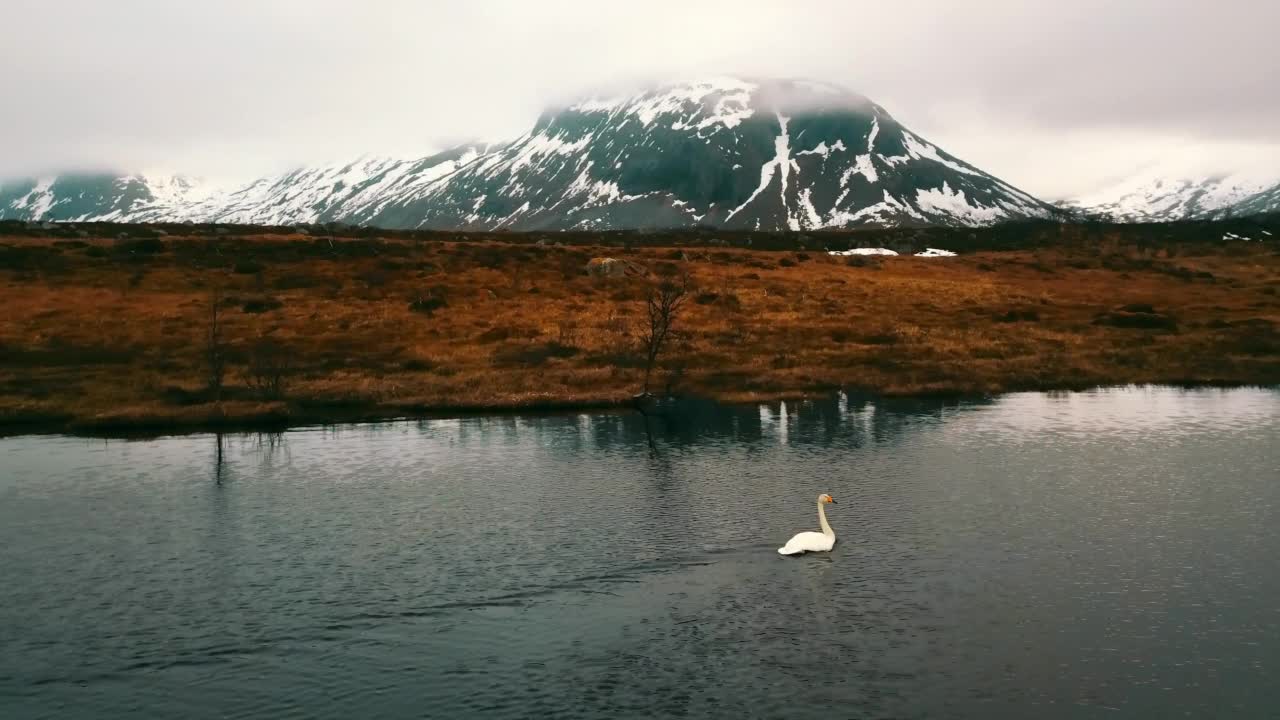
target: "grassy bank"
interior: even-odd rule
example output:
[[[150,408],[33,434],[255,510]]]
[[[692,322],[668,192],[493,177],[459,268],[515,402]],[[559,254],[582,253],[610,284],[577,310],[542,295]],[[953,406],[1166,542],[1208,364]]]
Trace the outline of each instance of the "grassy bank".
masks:
[[[178,235],[135,239],[0,237],[0,432],[29,428],[104,429],[240,426],[406,416],[433,411],[608,406],[626,402],[641,386],[645,358],[639,342],[649,288],[662,278],[687,278],[690,289],[654,375],[654,389],[738,401],[825,392],[837,388],[888,394],[978,393],[1136,383],[1280,384],[1280,256],[1270,242],[1151,241],[1149,228],[1064,228],[1056,247],[969,253],[956,258],[837,258],[820,251],[764,251],[718,246],[702,234],[688,243],[608,245],[507,242],[493,236],[319,238],[295,233]],[[625,258],[630,272],[612,278],[585,272],[592,257]],[[210,389],[211,359],[225,364],[221,391]]]

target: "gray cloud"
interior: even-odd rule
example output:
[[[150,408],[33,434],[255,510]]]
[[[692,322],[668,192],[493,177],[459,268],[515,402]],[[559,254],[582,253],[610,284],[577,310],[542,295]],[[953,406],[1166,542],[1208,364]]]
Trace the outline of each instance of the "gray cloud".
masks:
[[[584,0],[472,0],[466,3],[314,0],[222,0],[196,3],[166,0],[10,0],[3,12],[9,31],[0,52],[6,110],[0,113],[0,176],[74,167],[184,171],[221,176],[271,172],[302,162],[336,160],[364,153],[422,153],[458,138],[502,139],[523,132],[544,106],[568,100],[586,88],[718,73],[808,77],[840,83],[877,101],[905,123],[957,155],[1045,197],[1079,192],[1144,165],[1178,156],[1200,165],[1266,161],[1280,168],[1280,47],[1270,37],[1280,22],[1280,4],[1243,0],[1152,0],[1053,2],[995,0],[877,3],[691,0],[607,3]]]

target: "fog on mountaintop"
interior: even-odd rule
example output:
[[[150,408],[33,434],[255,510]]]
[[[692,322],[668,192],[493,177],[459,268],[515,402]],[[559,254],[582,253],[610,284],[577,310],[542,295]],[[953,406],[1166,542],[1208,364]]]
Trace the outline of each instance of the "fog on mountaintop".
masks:
[[[1043,198],[1083,193],[1158,159],[1181,158],[1190,168],[1232,164],[1223,150],[1245,146],[1247,156],[1280,157],[1280,93],[1273,92],[1280,51],[1269,35],[1280,22],[1280,5],[1243,0],[1223,0],[1210,6],[1190,0],[1048,3],[1006,1],[877,3],[829,1],[790,6],[773,2],[652,2],[641,4],[500,0],[455,4],[299,0],[174,3],[161,0],[40,2],[20,0],[5,9],[10,28],[23,28],[0,45],[9,109],[0,118],[0,177],[76,168],[171,171],[240,179],[303,164],[345,159],[366,153],[413,157],[446,146],[459,137],[499,140],[518,136],[546,106],[565,103],[592,88],[720,74],[814,78],[862,93],[932,140]]]
[[[826,111],[844,111],[867,114],[873,111],[874,105],[870,99],[838,83],[820,81],[804,78],[775,78],[744,75],[711,75],[668,83],[652,81],[631,86],[614,84],[605,88],[595,88],[547,105],[546,113],[553,113],[586,103],[613,102],[641,95],[668,93],[674,87],[687,86],[692,89],[702,88],[709,92],[704,101],[718,97],[715,91],[737,89],[749,93],[754,103],[763,107],[773,107],[782,112],[792,114],[820,113]]]

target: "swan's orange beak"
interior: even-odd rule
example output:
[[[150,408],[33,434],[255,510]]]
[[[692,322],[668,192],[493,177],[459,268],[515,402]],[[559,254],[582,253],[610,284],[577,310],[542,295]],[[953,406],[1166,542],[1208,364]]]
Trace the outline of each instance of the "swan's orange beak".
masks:
[[[835,499],[833,497],[829,496],[827,498],[827,502],[833,504],[837,504]]]

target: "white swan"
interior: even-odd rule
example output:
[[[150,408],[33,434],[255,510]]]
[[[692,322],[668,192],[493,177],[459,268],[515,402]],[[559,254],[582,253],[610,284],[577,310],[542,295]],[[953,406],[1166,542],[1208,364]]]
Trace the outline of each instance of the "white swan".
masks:
[[[778,553],[784,555],[793,555],[808,552],[826,552],[832,549],[836,540],[834,531],[828,523],[825,515],[824,504],[837,502],[829,495],[825,493],[817,497],[817,509],[821,532],[802,532],[795,535],[782,547],[778,549]]]

